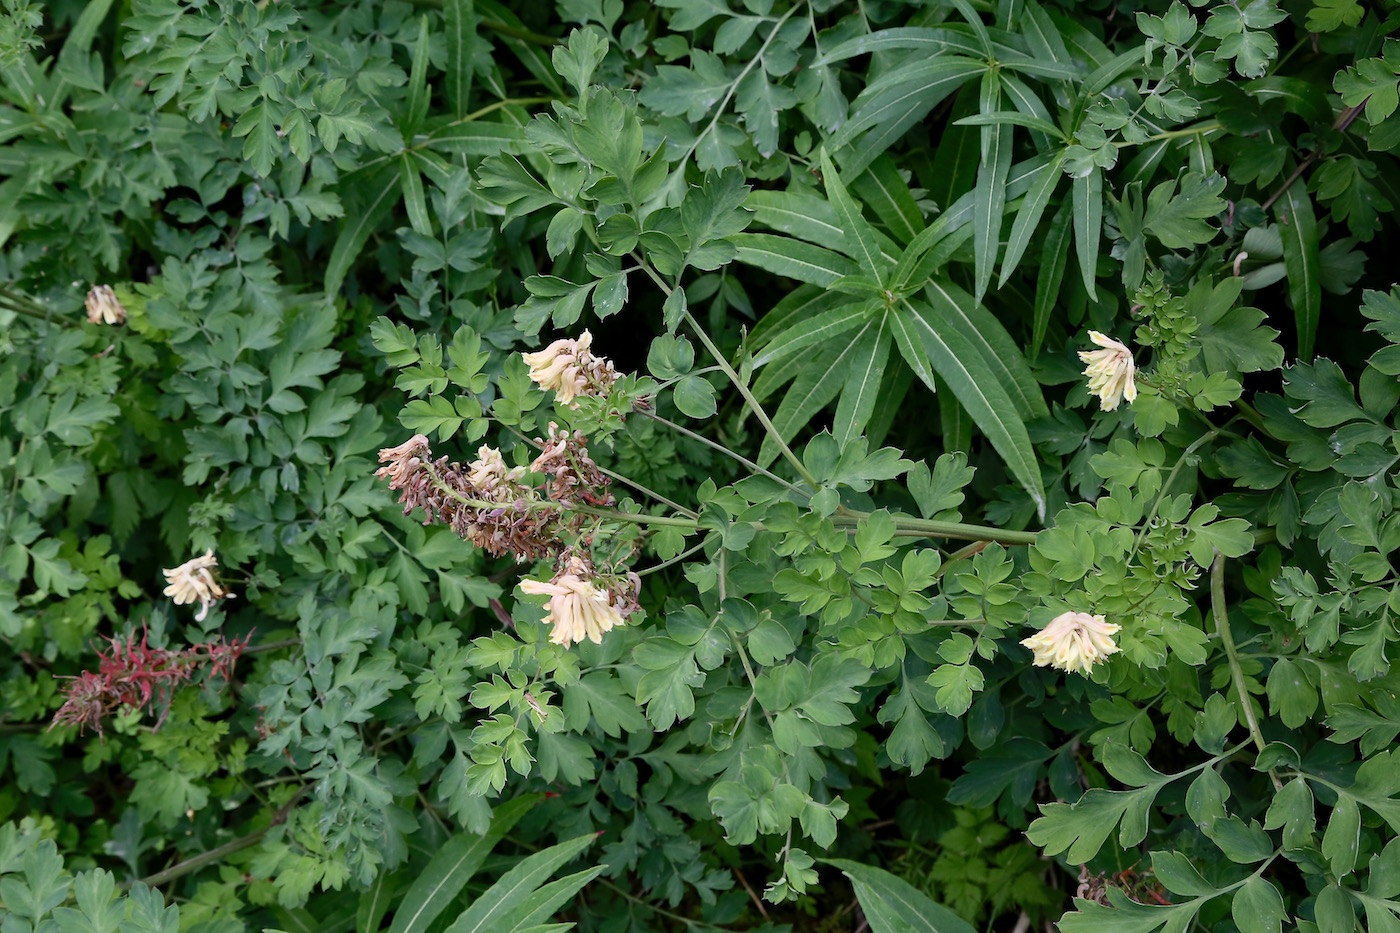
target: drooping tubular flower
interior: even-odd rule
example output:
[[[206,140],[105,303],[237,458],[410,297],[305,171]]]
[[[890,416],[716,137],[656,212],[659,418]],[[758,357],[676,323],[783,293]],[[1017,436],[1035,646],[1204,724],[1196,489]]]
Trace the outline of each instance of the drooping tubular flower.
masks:
[[[389,480],[391,490],[403,489],[420,467],[430,455],[429,440],[425,435],[416,434],[398,447],[380,449],[379,454],[379,461],[385,465],[378,469],[375,475]]]
[[[484,445],[478,449],[478,459],[468,464],[467,479],[480,494],[481,498],[496,501],[509,501],[518,497],[519,493],[515,487],[526,472],[523,467],[508,468],[499,449]]]
[[[1085,374],[1089,380],[1089,391],[1100,398],[1101,410],[1113,412],[1124,398],[1131,404],[1136,398],[1137,392],[1134,380],[1135,368],[1131,351],[1126,345],[1101,333],[1091,330],[1088,337],[1102,349],[1078,352],[1081,361],[1087,364]]]
[[[1066,671],[1079,670],[1087,676],[1095,663],[1119,651],[1112,637],[1120,631],[1120,625],[1106,622],[1104,616],[1072,611],[1068,611],[1054,618],[1043,630],[1019,642],[1034,652],[1034,666],[1047,666]]]
[[[520,589],[528,595],[549,595],[547,620],[551,627],[550,641],[566,648],[585,639],[600,645],[604,633],[624,623],[625,606],[620,606],[609,589],[592,581],[588,565],[576,557],[565,561],[561,571],[549,582],[526,579],[520,583]]]
[[[579,338],[556,340],[540,351],[521,354],[529,369],[530,379],[544,389],[554,391],[559,402],[570,407],[577,407],[577,396],[606,396],[618,377],[611,362],[590,352],[592,336],[586,329]]]
[[[92,288],[86,297],[85,306],[89,322],[96,324],[103,323],[110,325],[123,324],[127,318],[127,310],[117,297],[113,289],[107,285],[100,285]]]
[[[196,621],[203,621],[209,610],[218,599],[232,598],[233,594],[223,588],[213,575],[219,566],[211,549],[204,555],[196,557],[175,568],[162,570],[168,582],[164,592],[177,606],[200,601],[202,607],[195,617]]]

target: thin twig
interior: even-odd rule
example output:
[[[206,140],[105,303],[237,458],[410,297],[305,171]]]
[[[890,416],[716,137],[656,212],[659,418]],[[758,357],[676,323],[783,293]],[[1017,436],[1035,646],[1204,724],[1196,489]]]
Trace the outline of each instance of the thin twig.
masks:
[[[639,411],[638,414],[651,419],[728,456],[753,471],[779,483],[791,491],[802,492],[801,488],[726,447],[685,427],[649,411]]]
[[[762,901],[741,870],[737,866],[731,870],[738,879],[763,917],[768,920],[769,915]]]
[[[1276,191],[1263,203],[1262,208],[1266,213],[1322,154],[1321,147],[1311,151],[1299,164]],[[1360,114],[1369,100],[1369,96],[1364,100],[1351,107],[1344,109],[1333,123],[1333,130],[1345,132]]]

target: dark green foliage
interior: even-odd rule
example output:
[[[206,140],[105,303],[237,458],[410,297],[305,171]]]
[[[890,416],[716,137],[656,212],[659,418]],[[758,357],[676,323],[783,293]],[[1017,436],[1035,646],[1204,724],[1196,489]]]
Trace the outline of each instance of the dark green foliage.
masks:
[[[635,0],[328,2],[0,0],[0,920],[6,933],[238,933],[250,929],[372,933],[712,930],[968,930],[1163,931],[1400,930],[1400,707],[1392,655],[1400,606],[1400,289],[1393,263],[1400,184],[1400,18],[1391,0],[940,0]],[[411,465],[437,512],[403,508],[375,470],[415,434],[468,475],[498,453],[505,498],[443,481],[453,467]],[[570,573],[596,584],[624,621],[593,641],[559,644],[561,610],[540,586]],[[1103,619],[1112,650],[1068,671],[1022,643],[1072,612]],[[572,402],[520,356],[584,331],[617,371],[591,370]],[[208,645],[250,639],[236,667],[97,669],[96,644],[144,636],[158,657],[199,658]],[[1089,393],[1077,352],[1114,352],[1118,341],[1137,363],[1135,394]],[[209,552],[221,590],[187,600],[175,568]],[[84,703],[101,732],[49,724],[63,703]],[[513,527],[535,550],[471,533],[539,513]]]

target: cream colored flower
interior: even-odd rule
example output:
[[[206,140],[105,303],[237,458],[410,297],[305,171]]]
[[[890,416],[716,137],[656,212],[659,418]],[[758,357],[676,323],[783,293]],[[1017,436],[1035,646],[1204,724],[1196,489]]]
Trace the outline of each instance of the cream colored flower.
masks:
[[[521,354],[529,369],[530,378],[542,388],[554,391],[559,401],[567,405],[586,390],[587,384],[581,363],[588,357],[592,339],[589,331],[585,330],[577,340],[567,339],[556,340],[541,351]]]
[[[543,389],[554,391],[559,402],[570,407],[576,407],[576,398],[581,395],[606,395],[618,377],[612,364],[604,358],[594,356],[590,351],[592,336],[586,329],[578,339],[558,339],[539,352],[521,354],[529,369],[530,378]]]
[[[92,287],[88,294],[85,302],[88,320],[93,324],[104,323],[108,325],[123,324],[127,318],[127,310],[118,299],[113,289],[106,285]]]
[[[524,475],[525,471],[523,467],[507,468],[502,454],[498,449],[483,445],[478,450],[478,459],[468,465],[468,479],[472,485],[484,491],[493,490],[504,482],[514,482]]]
[[[603,633],[625,622],[622,613],[613,606],[611,596],[607,590],[581,578],[576,573],[564,573],[547,582],[526,579],[520,583],[520,590],[529,595],[549,595],[547,620],[552,628],[550,642],[566,647],[586,639],[600,645]]]
[[[1078,355],[1087,366],[1084,374],[1089,378],[1089,391],[1100,397],[1102,410],[1109,411],[1115,410],[1124,398],[1131,404],[1137,396],[1134,379],[1135,367],[1130,349],[1122,343],[1096,331],[1089,331],[1090,340],[1103,349],[1088,351],[1080,351]]]
[[[1120,625],[1106,622],[1102,615],[1092,615],[1082,612],[1068,611],[1054,618],[1043,630],[1019,642],[1034,651],[1034,666],[1048,666],[1067,671],[1079,670],[1087,676],[1096,662],[1120,651],[1111,637],[1120,631]]]
[[[196,557],[173,569],[162,570],[169,584],[164,590],[164,595],[170,597],[177,606],[199,601],[202,607],[195,617],[196,621],[202,621],[217,600],[223,598],[233,598],[233,594],[224,589],[213,575],[219,564],[210,549],[205,555]]]
[[[379,461],[385,465],[376,470],[375,475],[390,480],[390,489],[401,489],[409,482],[425,459],[430,455],[429,440],[425,435],[417,434],[397,447],[380,449],[379,454]]]

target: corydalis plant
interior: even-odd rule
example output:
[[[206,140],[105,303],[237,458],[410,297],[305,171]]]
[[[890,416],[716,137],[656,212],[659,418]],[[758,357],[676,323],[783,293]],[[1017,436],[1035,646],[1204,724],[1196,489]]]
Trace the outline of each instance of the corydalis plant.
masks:
[[[528,594],[550,596],[551,641],[566,647],[585,638],[600,643],[602,635],[637,610],[638,577],[612,564],[599,571],[589,553],[598,525],[609,516],[603,508],[614,504],[607,477],[589,456],[584,436],[550,423],[548,440],[536,440],[544,449],[529,467],[507,467],[500,451],[485,445],[478,449],[478,458],[465,466],[441,456],[434,461],[426,435],[416,435],[401,446],[380,450],[381,467],[375,474],[389,480],[390,489],[398,490],[406,515],[420,508],[428,515],[425,524],[446,523],[456,534],[495,556],[510,555],[521,561],[554,558],[557,570],[551,582],[525,581],[521,589]],[[530,483],[530,478],[543,478],[541,486]]]

